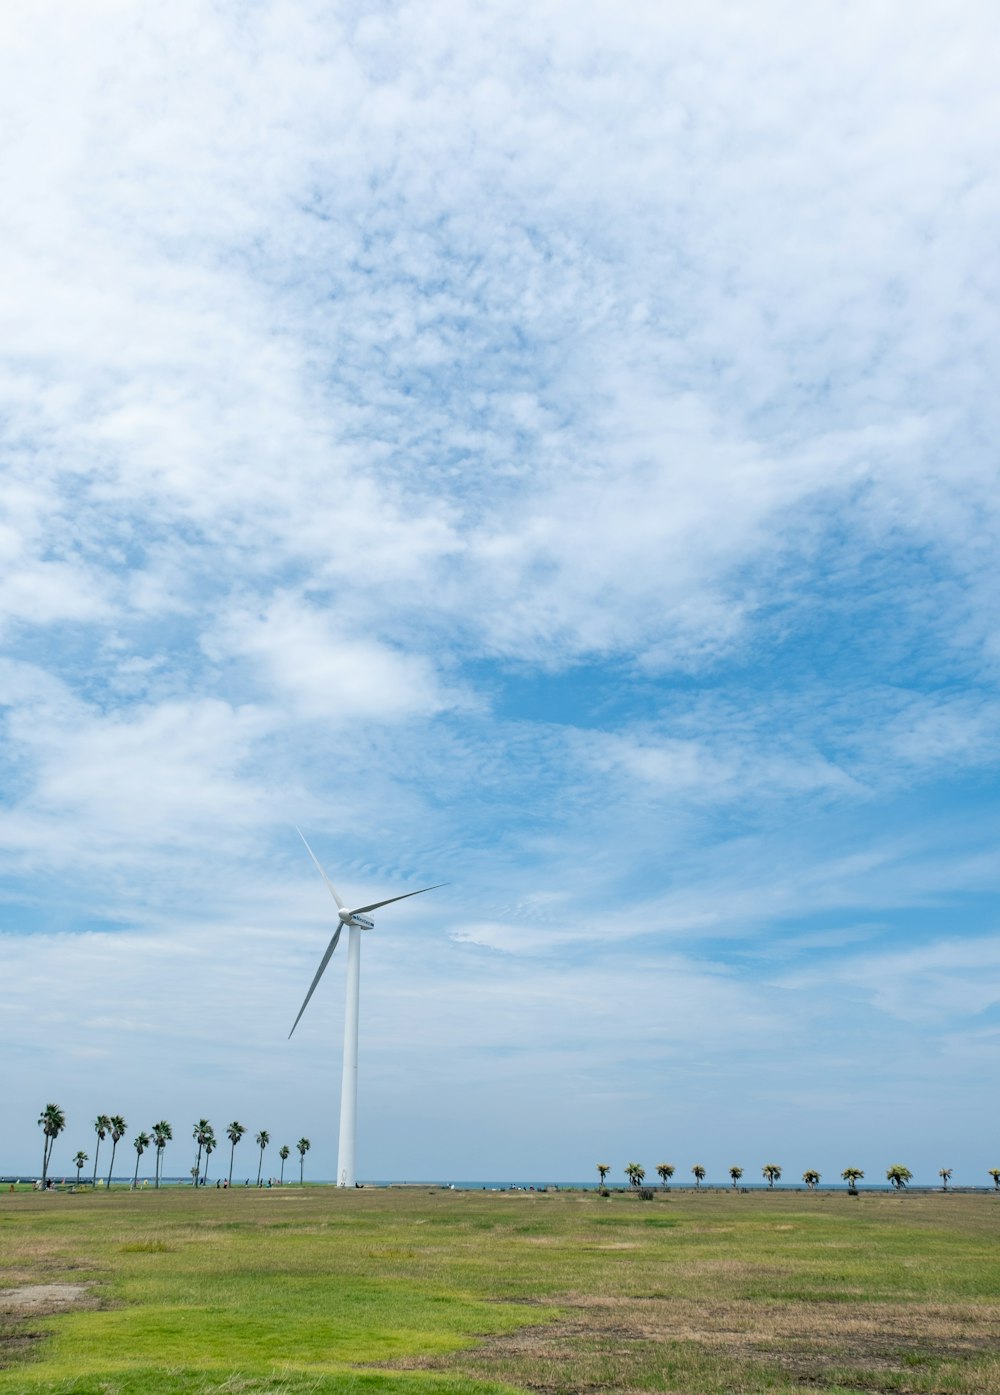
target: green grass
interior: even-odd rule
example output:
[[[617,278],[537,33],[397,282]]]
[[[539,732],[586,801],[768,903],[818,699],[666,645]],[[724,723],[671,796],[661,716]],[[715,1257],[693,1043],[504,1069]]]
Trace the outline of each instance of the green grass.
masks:
[[[87,1285],[94,1306],[13,1316],[0,1331],[0,1395],[324,1395],[329,1392],[495,1395],[509,1389],[658,1391],[708,1395],[857,1391],[986,1395],[1000,1387],[1000,1202],[989,1196],[676,1193],[645,1204],[628,1195],[363,1191],[289,1187],[280,1190],[195,1193],[193,1189],[65,1195],[0,1194],[0,1288],[66,1283]]]

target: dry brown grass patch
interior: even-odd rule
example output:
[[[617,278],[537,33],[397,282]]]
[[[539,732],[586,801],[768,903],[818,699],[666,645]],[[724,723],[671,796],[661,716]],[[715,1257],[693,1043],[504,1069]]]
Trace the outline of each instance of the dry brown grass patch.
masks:
[[[903,1355],[929,1351],[940,1358],[995,1353],[1000,1347],[1000,1305],[903,1305],[865,1304],[855,1308],[839,1303],[771,1303],[754,1300],[701,1302],[673,1299],[566,1299],[559,1306],[588,1314],[580,1328],[589,1332],[626,1329],[636,1339],[691,1342],[731,1354],[779,1358],[795,1351],[808,1352],[835,1364],[896,1364]]]
[[[965,1362],[995,1355],[1000,1348],[1000,1305],[948,1304],[921,1305],[794,1303],[783,1304],[751,1300],[713,1301],[568,1295],[541,1305],[560,1309],[563,1316],[548,1324],[489,1339],[473,1352],[417,1363],[425,1368],[456,1368],[500,1378],[534,1391],[639,1391],[665,1388],[650,1376],[662,1363],[665,1355],[686,1348],[695,1362],[708,1362],[731,1370],[736,1383],[726,1389],[758,1389],[748,1374],[746,1387],[739,1373],[766,1368],[782,1372],[791,1384],[817,1387],[845,1383],[859,1390],[906,1390],[909,1385],[890,1379],[882,1385],[887,1373],[907,1372],[928,1361]],[[969,1390],[992,1389],[974,1378]]]

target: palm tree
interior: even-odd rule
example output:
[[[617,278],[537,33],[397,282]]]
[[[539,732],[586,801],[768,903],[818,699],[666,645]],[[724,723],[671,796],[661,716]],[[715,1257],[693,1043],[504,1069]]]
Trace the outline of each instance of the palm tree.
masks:
[[[782,1171],[781,1166],[770,1164],[762,1167],[762,1175],[767,1179],[769,1188],[773,1188],[775,1180],[780,1179]]]
[[[952,1175],[952,1169],[948,1168],[941,1168],[938,1175],[942,1178],[942,1190],[947,1191],[948,1182]]]
[[[112,1184],[112,1176],[115,1154],[118,1143],[127,1131],[127,1125],[125,1119],[121,1116],[110,1116],[110,1133],[113,1146],[107,1184],[109,1191]]]
[[[48,1168],[54,1143],[59,1134],[65,1129],[66,1121],[64,1112],[58,1105],[51,1103],[46,1105],[39,1117],[38,1124],[43,1130],[44,1138],[42,1180],[43,1186],[47,1179]]]
[[[192,1135],[198,1144],[198,1151],[195,1166],[192,1173],[193,1177],[193,1184],[197,1187],[200,1174],[201,1156],[208,1134],[212,1132],[210,1122],[203,1117],[194,1125]]]
[[[1000,1168],[988,1169],[988,1174],[994,1181],[995,1190],[1000,1191]]]
[[[106,1137],[111,1127],[111,1121],[109,1116],[103,1114],[98,1116],[94,1122],[94,1126],[98,1141],[95,1151],[94,1168],[92,1186],[96,1189],[97,1172],[100,1144]]]
[[[168,1121],[162,1120],[152,1126],[152,1131],[156,1152],[155,1186],[158,1190],[160,1183],[162,1154],[168,1141],[172,1139],[172,1128]]]
[[[887,1169],[886,1176],[888,1181],[890,1182],[894,1189],[898,1191],[905,1188],[907,1184],[912,1178],[912,1174],[910,1170],[903,1165],[895,1164]]]
[[[283,1185],[283,1177],[284,1165],[290,1154],[290,1150],[288,1145],[283,1145],[279,1151],[279,1156],[281,1160],[281,1168],[279,1185]]]
[[[296,1146],[300,1156],[300,1185],[302,1185],[304,1180],[303,1172],[304,1166],[304,1156],[311,1146],[310,1139],[303,1137],[299,1139]]]
[[[133,1145],[136,1151],[136,1161],[132,1187],[133,1189],[137,1189],[137,1178],[139,1162],[142,1155],[151,1142],[150,1136],[144,1132],[140,1132],[133,1141]]]
[[[239,1121],[233,1121],[227,1128],[226,1132],[231,1142],[231,1157],[228,1178],[228,1184],[231,1188],[235,1147],[247,1130]]]
[[[264,1150],[271,1140],[268,1131],[262,1130],[256,1134],[256,1141],[260,1151],[257,1179],[258,1187],[260,1183]]]
[[[88,1160],[88,1155],[81,1150],[78,1151],[73,1160],[75,1166],[77,1170],[77,1186],[80,1186],[80,1176],[82,1168]]]
[[[729,1168],[729,1175],[731,1176],[733,1188],[736,1189],[737,1185],[743,1174],[743,1169],[738,1166],[733,1166]]]
[[[633,1187],[638,1187],[644,1178],[645,1174],[644,1170],[640,1164],[633,1162],[629,1162],[625,1167],[624,1171]]]
[[[607,1175],[611,1169],[609,1164],[596,1164],[596,1170],[598,1171],[600,1179],[600,1185],[602,1189],[605,1187],[606,1179]]]
[[[802,1176],[803,1182],[811,1189],[815,1189],[821,1179],[821,1175],[818,1171],[810,1169],[804,1172]]]
[[[842,1179],[846,1181],[850,1192],[857,1193],[857,1182],[863,1179],[865,1174],[862,1170],[853,1167],[849,1167],[842,1172]]]
[[[702,1182],[706,1175],[706,1170],[704,1166],[697,1164],[691,1167],[691,1171],[695,1178],[696,1182],[696,1187],[700,1188]]]
[[[675,1167],[671,1164],[661,1163],[656,1166],[656,1171],[660,1177],[664,1187],[668,1186],[670,1178],[674,1175]]]
[[[212,1154],[217,1146],[217,1141],[213,1130],[210,1125],[205,1134],[204,1148],[205,1156],[205,1168],[203,1178],[203,1184],[207,1184],[209,1161]]]

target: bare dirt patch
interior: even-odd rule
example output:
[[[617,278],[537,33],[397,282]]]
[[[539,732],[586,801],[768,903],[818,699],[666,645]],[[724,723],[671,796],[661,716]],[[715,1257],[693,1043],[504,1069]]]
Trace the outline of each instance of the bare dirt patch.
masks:
[[[11,1315],[42,1315],[64,1311],[69,1308],[83,1306],[97,1306],[88,1286],[83,1284],[55,1283],[30,1285],[15,1288],[0,1290],[0,1313]]]
[[[0,1368],[7,1367],[17,1361],[26,1359],[35,1344],[49,1334],[31,1327],[31,1321],[73,1309],[98,1307],[98,1301],[88,1285],[69,1283],[51,1283],[26,1285],[0,1290]]]

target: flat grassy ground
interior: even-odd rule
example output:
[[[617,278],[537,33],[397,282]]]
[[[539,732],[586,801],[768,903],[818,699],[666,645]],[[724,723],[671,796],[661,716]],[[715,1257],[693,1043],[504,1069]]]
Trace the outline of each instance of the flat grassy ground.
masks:
[[[902,1195],[678,1193],[643,1202],[628,1194],[382,1191],[287,1187],[281,1190],[171,1190],[67,1195],[0,1194],[0,1395],[325,1395],[329,1392],[495,1395],[504,1390],[666,1392],[688,1395],[869,1391],[984,1395],[1000,1393],[1000,1198],[986,1195]]]

